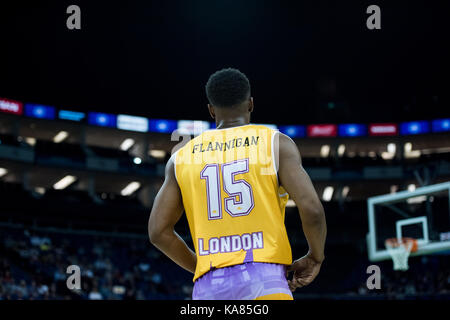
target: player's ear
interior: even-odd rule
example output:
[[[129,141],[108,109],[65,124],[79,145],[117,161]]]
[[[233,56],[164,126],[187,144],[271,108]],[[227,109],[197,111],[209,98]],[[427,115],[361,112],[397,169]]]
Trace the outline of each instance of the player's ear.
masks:
[[[210,115],[214,120],[215,118],[215,114],[214,109],[210,104],[206,105],[208,106],[208,108]]]
[[[250,97],[248,106],[248,110],[250,113],[253,112],[254,106],[253,101],[253,97]]]

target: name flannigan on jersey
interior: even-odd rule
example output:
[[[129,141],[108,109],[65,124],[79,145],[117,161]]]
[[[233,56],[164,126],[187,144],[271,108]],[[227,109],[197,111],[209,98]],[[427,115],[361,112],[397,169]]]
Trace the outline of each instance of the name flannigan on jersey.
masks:
[[[239,138],[235,138],[226,142],[215,142],[209,141],[205,147],[203,143],[195,144],[192,148],[192,153],[198,152],[213,151],[225,151],[229,149],[243,147],[248,147],[252,145],[257,145],[260,136],[250,136],[252,137]]]

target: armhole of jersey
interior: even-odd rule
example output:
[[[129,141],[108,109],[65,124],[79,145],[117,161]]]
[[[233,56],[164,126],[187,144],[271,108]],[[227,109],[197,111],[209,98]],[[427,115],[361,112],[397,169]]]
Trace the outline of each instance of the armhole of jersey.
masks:
[[[277,178],[277,183],[278,181],[278,173],[276,161],[275,154],[275,146],[274,141],[275,143],[275,136],[280,132],[276,130],[273,130],[271,140],[271,155],[273,166],[274,172]]]
[[[174,167],[174,175],[178,185],[179,185],[178,179],[177,176],[176,165],[176,161],[177,155],[179,150],[178,150],[172,155]]]

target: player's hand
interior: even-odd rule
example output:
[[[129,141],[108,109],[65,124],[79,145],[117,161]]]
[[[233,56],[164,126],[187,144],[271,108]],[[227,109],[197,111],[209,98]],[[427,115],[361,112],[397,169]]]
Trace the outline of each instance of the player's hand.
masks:
[[[293,272],[292,280],[288,280],[288,284],[291,291],[294,292],[298,288],[305,286],[312,282],[315,279],[319,272],[321,267],[322,261],[318,261],[314,259],[309,255],[305,255],[305,256],[295,261],[288,267],[287,271],[288,273]]]

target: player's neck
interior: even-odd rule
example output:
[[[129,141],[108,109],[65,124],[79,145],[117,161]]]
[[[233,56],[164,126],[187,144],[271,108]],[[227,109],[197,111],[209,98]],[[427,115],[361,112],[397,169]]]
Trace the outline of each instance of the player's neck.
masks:
[[[249,123],[249,119],[247,119],[243,117],[238,117],[240,118],[230,119],[216,120],[216,128],[219,129],[223,129],[228,128],[237,127],[250,124]]]

